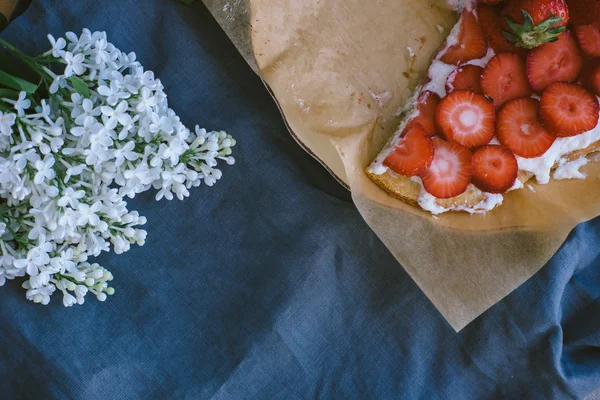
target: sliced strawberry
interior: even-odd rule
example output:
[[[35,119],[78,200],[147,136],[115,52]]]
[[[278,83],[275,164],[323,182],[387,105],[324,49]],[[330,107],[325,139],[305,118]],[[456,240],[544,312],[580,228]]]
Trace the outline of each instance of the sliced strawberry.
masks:
[[[597,97],[590,93],[581,86],[574,84],[561,82],[557,82],[550,85],[542,95],[540,102],[540,118],[542,123],[549,132],[558,137],[574,136],[590,130],[597,126],[599,118],[599,105]]]
[[[457,42],[448,48],[441,58],[441,61],[447,64],[458,65],[466,62],[470,60],[483,58],[487,53],[487,41],[473,13],[466,10],[466,7],[459,22],[460,26],[460,30],[458,35]]]
[[[473,154],[472,161],[472,180],[474,185],[483,191],[491,193],[504,193],[514,185],[518,174],[518,163],[512,151],[505,147],[498,145],[488,145],[479,149]]]
[[[447,94],[455,90],[469,90],[473,92],[481,94],[482,92],[480,83],[480,79],[483,68],[475,65],[464,65],[456,69],[448,76],[445,87]]]
[[[588,62],[581,72],[581,82],[583,86],[595,95],[600,96],[600,59]]]
[[[495,111],[492,103],[482,95],[468,91],[458,90],[451,93],[441,101],[436,112],[436,121],[442,132],[447,139],[458,143],[466,147],[471,148],[481,146],[487,144],[492,138],[494,134]]]
[[[412,119],[407,125],[407,129],[414,124],[419,124],[426,131],[429,136],[435,136],[437,133],[435,122],[435,113],[441,98],[436,93],[429,91],[425,91],[419,95],[417,102],[417,109],[419,112],[418,116]]]
[[[493,57],[483,71],[481,78],[481,85],[484,94],[492,98],[494,106],[499,107],[506,102],[513,99],[523,97],[528,97],[532,92],[531,88],[528,82],[524,62],[518,55],[510,53],[499,53]]]
[[[526,64],[527,76],[531,85],[535,91],[540,93],[544,91],[551,83],[561,81],[572,82],[576,80],[583,66],[583,58],[579,50],[576,40],[570,32],[564,32],[555,42],[547,43],[530,51],[527,57]]]
[[[551,146],[555,140],[555,137],[547,132],[538,119],[539,101],[532,98],[522,98],[513,100],[505,104],[498,113],[496,123],[496,135],[498,140],[517,155],[526,158],[534,158],[543,155]]]
[[[438,137],[434,137],[433,142],[435,149],[435,153],[433,161],[428,170],[421,176],[425,190],[432,195],[438,198],[449,198],[457,196],[466,191],[471,179],[471,163],[472,153],[466,148],[456,143],[447,142]]]
[[[583,25],[574,27],[575,34],[577,37],[580,46],[582,50],[587,56],[594,57],[600,57],[600,27],[593,25]]]
[[[598,24],[600,21],[600,2],[597,0],[567,0],[569,10],[571,17],[570,21],[573,26],[592,24]]]
[[[406,131],[405,135],[396,145],[390,154],[384,161],[384,165],[388,167],[397,173],[408,177],[423,174],[430,165],[434,156],[434,148],[431,139],[420,125],[414,124],[411,128]]]
[[[516,46],[507,40],[502,33],[505,28],[505,23],[501,15],[502,6],[492,6],[485,4],[479,4],[477,8],[477,12],[480,25],[487,39],[490,46],[496,53],[505,52],[510,52],[525,56],[528,50]]]

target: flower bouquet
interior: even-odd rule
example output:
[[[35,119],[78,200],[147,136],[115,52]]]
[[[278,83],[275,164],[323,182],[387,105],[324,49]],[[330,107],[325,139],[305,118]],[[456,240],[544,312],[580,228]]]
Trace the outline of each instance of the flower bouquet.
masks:
[[[62,291],[64,306],[83,304],[87,293],[93,293],[101,302],[115,290],[107,284],[113,277],[109,271],[91,260],[102,252],[112,250],[118,254],[129,251],[131,244],[144,245],[146,231],[140,228],[147,220],[136,211],[130,211],[125,200],[152,188],[157,189],[156,200],[188,197],[190,188],[205,184],[211,187],[221,176],[218,159],[230,165],[235,161],[231,155],[235,140],[224,132],[209,132],[196,126],[193,131],[184,126],[175,112],[168,107],[167,98],[160,80],[138,62],[135,53],[122,52],[109,42],[105,32],[92,32],[86,29],[79,36],[71,32],[57,39],[48,34],[52,49],[38,57],[30,57],[0,38],[0,44],[36,74],[40,81],[35,84],[0,70],[0,285],[11,279],[22,277],[27,299],[47,305],[53,292]]]

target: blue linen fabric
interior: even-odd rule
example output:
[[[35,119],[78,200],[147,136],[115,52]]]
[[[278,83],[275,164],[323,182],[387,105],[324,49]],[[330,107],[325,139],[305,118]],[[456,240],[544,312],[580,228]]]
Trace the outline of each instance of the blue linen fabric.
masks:
[[[186,201],[154,202],[152,192],[138,196],[129,205],[148,217],[146,245],[119,256],[105,256],[99,260],[114,272],[116,293],[103,304],[90,297],[84,306],[64,309],[58,294],[47,308],[25,301],[23,290],[13,281],[0,290],[0,399],[552,399],[582,398],[600,384],[600,219],[576,227],[561,250],[541,272],[458,334],[450,327],[359,216],[348,195],[317,162],[304,153],[290,137],[269,94],[200,2],[188,6],[168,0],[39,0],[2,35],[33,55],[47,50],[46,33],[59,35],[68,30],[106,30],[110,40],[123,50],[135,51],[144,65],[163,80],[172,106],[187,124],[227,130],[238,140],[236,166],[224,168],[224,177],[214,188],[198,187]]]

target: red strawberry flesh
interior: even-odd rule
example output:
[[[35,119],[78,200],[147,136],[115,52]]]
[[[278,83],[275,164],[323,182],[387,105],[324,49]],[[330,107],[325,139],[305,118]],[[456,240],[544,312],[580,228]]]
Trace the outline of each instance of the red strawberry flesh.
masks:
[[[597,126],[599,117],[599,105],[597,97],[579,85],[561,82],[557,82],[550,85],[542,95],[540,102],[540,118],[542,123],[548,132],[558,137],[574,136],[590,130]]]
[[[457,90],[446,96],[440,103],[436,112],[436,121],[446,139],[456,142],[468,148],[473,148],[487,144],[492,138],[494,134],[495,111],[492,103],[482,95],[468,91],[461,90]]]
[[[538,119],[539,101],[532,98],[522,98],[513,100],[505,104],[498,113],[496,123],[496,136],[499,141],[516,155],[526,158],[534,158],[543,155],[551,146],[555,140],[555,137],[547,132]]]
[[[600,21],[599,26],[591,25],[587,25],[575,26],[574,30],[583,53],[590,57],[600,57]]]
[[[434,155],[434,150],[432,142],[430,138],[422,127],[418,124],[414,124],[406,130],[404,135],[394,148],[390,154],[384,161],[384,165],[388,167],[397,173],[407,177],[419,175],[425,172],[432,162]]]
[[[485,4],[479,4],[477,8],[477,13],[480,25],[488,41],[489,45],[496,53],[505,52],[510,52],[525,56],[527,50],[516,46],[507,40],[501,32],[505,29],[505,23],[503,18],[501,15],[502,6],[492,6]]]
[[[432,195],[438,198],[449,198],[457,196],[465,192],[471,180],[471,163],[472,153],[466,148],[458,144],[445,141],[438,137],[434,137],[433,142],[435,149],[435,153],[433,161],[428,170],[421,176],[425,190]]]
[[[581,82],[584,87],[596,96],[600,96],[600,59],[588,62],[582,71],[581,76]]]
[[[504,193],[513,186],[517,178],[518,172],[518,163],[513,153],[508,148],[498,145],[488,145],[479,149],[473,154],[472,161],[472,167],[473,173],[472,180],[474,185],[483,191],[491,193]]]
[[[515,98],[528,97],[532,92],[531,88],[528,82],[524,62],[518,55],[510,53],[499,53],[493,57],[483,71],[481,78],[481,86],[484,94],[492,98],[495,106],[499,107],[506,102]]]
[[[454,65],[459,65],[471,60],[483,58],[487,53],[487,41],[474,14],[465,8],[459,22],[460,26],[460,30],[458,35],[457,42],[449,47],[441,57],[441,61],[447,64]]]
[[[420,113],[407,124],[407,128],[414,124],[418,124],[426,131],[429,136],[435,136],[437,133],[435,122],[435,113],[441,98],[436,93],[429,91],[425,91],[419,95],[417,102],[417,109]]]
[[[527,76],[531,85],[536,92],[541,93],[552,83],[561,81],[568,82],[574,82],[578,77],[584,62],[575,39],[570,32],[564,32],[556,42],[547,43],[531,51],[527,56],[526,63]]]
[[[459,67],[448,76],[445,87],[447,94],[455,90],[469,90],[473,92],[481,94],[482,92],[480,81],[481,75],[483,68],[475,65],[466,65]]]
[[[567,0],[570,16],[570,23],[574,26],[593,24],[600,26],[600,1],[596,0]]]

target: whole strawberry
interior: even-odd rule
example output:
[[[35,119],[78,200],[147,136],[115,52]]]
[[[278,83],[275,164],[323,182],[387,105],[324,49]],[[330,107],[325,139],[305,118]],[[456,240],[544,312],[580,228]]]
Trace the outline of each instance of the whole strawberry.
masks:
[[[569,9],[565,0],[509,0],[506,4],[502,12],[509,30],[503,32],[504,36],[512,43],[520,47],[531,49],[545,43],[555,41],[559,35],[563,33],[569,20]]]

